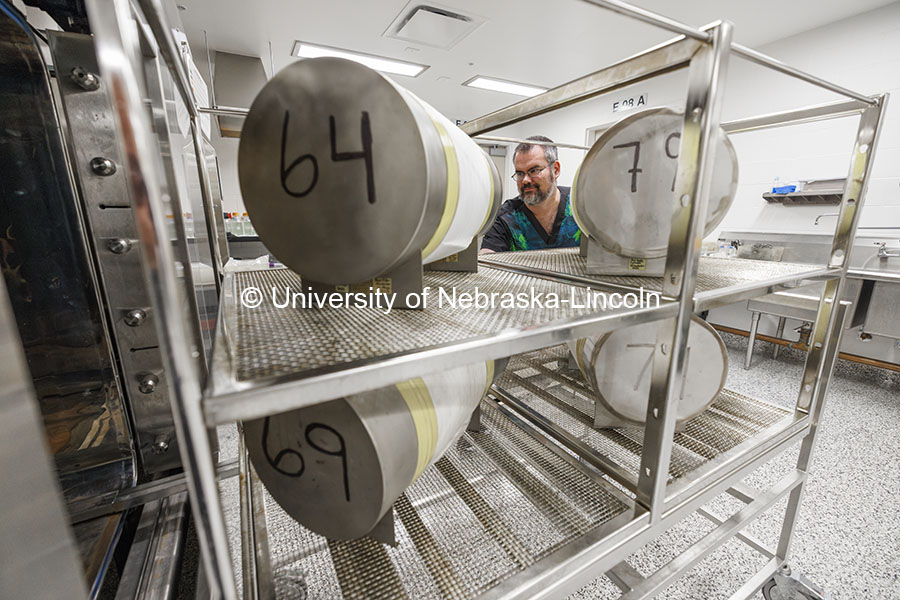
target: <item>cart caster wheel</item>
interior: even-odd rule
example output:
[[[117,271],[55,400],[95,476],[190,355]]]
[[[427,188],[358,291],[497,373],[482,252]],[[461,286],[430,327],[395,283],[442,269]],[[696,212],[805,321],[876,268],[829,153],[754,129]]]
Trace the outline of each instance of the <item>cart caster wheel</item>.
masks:
[[[792,575],[789,567],[785,565],[779,572],[763,585],[761,591],[765,600],[831,600],[831,596],[823,591],[803,575]]]

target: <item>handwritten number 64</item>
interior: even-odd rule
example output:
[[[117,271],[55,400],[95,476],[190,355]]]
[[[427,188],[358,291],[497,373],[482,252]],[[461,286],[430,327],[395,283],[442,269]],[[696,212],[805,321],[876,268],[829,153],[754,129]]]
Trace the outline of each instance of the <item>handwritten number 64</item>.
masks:
[[[319,175],[319,167],[317,158],[312,154],[306,153],[293,160],[290,164],[286,164],[287,138],[289,123],[289,111],[285,111],[282,130],[280,162],[280,180],[282,188],[288,195],[297,198],[302,198],[310,194],[318,183]],[[338,152],[336,141],[336,121],[334,116],[329,116],[329,128],[331,151],[330,159],[334,162],[363,159],[366,170],[367,199],[370,204],[374,204],[376,200],[372,146],[372,137],[370,119],[368,111],[362,111],[360,122],[360,133],[362,144],[362,150],[351,152]],[[305,162],[309,162],[312,168],[312,175],[309,183],[305,189],[295,189],[288,184],[288,179],[296,168]]]
[[[336,125],[334,116],[329,117],[330,136],[331,148],[331,159],[335,162],[357,159],[363,159],[365,164],[367,177],[367,196],[369,204],[374,204],[376,200],[375,194],[373,160],[372,151],[372,136],[370,126],[370,119],[368,111],[362,111],[360,127],[360,133],[363,147],[362,151],[354,152],[338,152],[336,146]]]
[[[289,112],[285,111],[282,130],[280,171],[281,185],[285,192],[292,197],[301,198],[309,194],[314,188],[318,181],[318,163],[315,157],[311,154],[304,154],[296,159],[285,169],[285,159],[287,140],[287,134],[289,122]],[[297,191],[289,188],[287,181],[288,178],[295,168],[307,160],[310,161],[313,169],[312,179],[308,187],[301,191]]]

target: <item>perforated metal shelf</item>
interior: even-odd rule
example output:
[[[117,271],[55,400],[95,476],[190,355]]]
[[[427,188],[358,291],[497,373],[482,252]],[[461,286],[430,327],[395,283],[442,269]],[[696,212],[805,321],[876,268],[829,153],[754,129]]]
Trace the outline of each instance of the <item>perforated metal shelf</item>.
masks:
[[[381,386],[442,369],[529,351],[592,333],[600,333],[627,324],[674,316],[675,304],[665,301],[645,307],[594,308],[586,306],[587,287],[482,266],[478,273],[425,272],[428,302],[424,310],[341,307],[329,308],[278,307],[289,294],[305,292],[300,276],[286,269],[230,274],[225,281],[211,375],[211,393],[205,403],[211,424],[253,418]],[[457,299],[464,293],[496,294],[494,306],[454,306],[448,299],[456,289]],[[527,307],[503,305],[501,294],[523,294]],[[247,307],[247,289],[260,291],[263,302],[256,308]],[[560,299],[557,307],[550,302],[551,294]]]
[[[695,309],[700,311],[796,285],[805,280],[839,275],[839,270],[815,265],[764,261],[734,258],[700,257],[695,296]],[[590,284],[600,288],[609,287],[636,290],[640,288],[661,293],[663,286],[663,277],[651,277],[600,275],[587,274],[585,257],[580,256],[578,248],[557,249],[496,253],[479,256],[479,261],[483,264],[526,271],[542,275],[559,277],[577,284]]]
[[[617,526],[631,518],[630,501],[526,433],[492,404],[482,403],[482,432],[464,434],[437,463],[425,471],[394,505],[396,548],[366,538],[354,541],[326,540],[293,521],[266,493],[267,531],[276,596],[280,598],[451,599],[475,598],[507,579],[519,576],[525,569],[589,532],[598,532],[600,528]]]
[[[481,432],[466,432],[437,463],[427,469],[394,505],[396,547],[387,546],[366,538],[353,541],[328,540],[311,532],[291,518],[265,493],[271,574],[277,598],[468,599],[526,580],[539,570],[576,551],[586,540],[614,536],[643,514],[631,497],[520,419],[516,412],[487,400],[481,404]],[[596,430],[591,427],[592,401],[578,371],[568,371],[565,345],[513,357],[497,386],[555,421],[590,448],[613,459],[636,476],[640,460],[641,430],[627,428]],[[676,437],[670,473],[672,482],[690,478],[703,467],[737,448],[755,436],[791,420],[791,411],[726,390],[705,413],[690,421]]]
[[[641,460],[643,428],[619,428],[593,429],[594,403],[591,390],[578,370],[568,370],[568,352],[566,346],[557,346],[513,357],[496,386],[575,437],[588,448],[610,459],[632,475],[636,483]],[[687,422],[682,430],[676,433],[670,465],[670,482],[687,477],[704,465],[733,450],[743,443],[780,425],[791,425],[794,413],[783,408],[725,389],[707,410]]]

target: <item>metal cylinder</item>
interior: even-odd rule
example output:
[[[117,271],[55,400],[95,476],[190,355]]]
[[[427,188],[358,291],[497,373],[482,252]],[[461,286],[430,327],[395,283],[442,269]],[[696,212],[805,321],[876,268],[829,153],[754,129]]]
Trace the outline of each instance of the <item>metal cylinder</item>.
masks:
[[[452,369],[386,387],[266,418],[244,423],[244,435],[248,452],[259,477],[273,497],[289,515],[311,530],[332,539],[353,539],[366,535],[374,528],[408,486],[430,465],[439,459],[464,430],[474,410],[506,363],[506,359]]]
[[[594,421],[599,426],[643,425],[646,419],[654,351],[658,329],[663,321],[655,321],[622,328],[598,337],[585,338],[569,342],[569,349],[575,357],[580,370],[595,392],[600,417]],[[688,351],[681,397],[677,406],[676,423],[680,424],[704,411],[716,398],[724,385],[727,372],[727,355],[723,342],[715,330],[699,317],[693,316],[688,335]]]
[[[593,145],[576,173],[572,190],[573,214],[580,228],[610,252],[621,256],[648,259],[666,257],[673,213],[677,203],[686,200],[675,196],[675,183],[683,122],[682,114],[670,108],[655,108],[638,112],[622,119],[604,132]],[[735,195],[738,178],[738,165],[735,151],[723,129],[718,129],[713,177],[703,234],[709,234],[723,219]]]
[[[294,62],[269,81],[254,100],[243,127],[239,150],[239,176],[243,200],[258,234],[270,251],[283,263],[310,280],[327,284],[357,283],[385,274],[419,254],[425,264],[461,251],[490,227],[502,201],[499,173],[484,151],[456,126],[418,97],[376,72],[358,63],[338,58],[316,58]]]

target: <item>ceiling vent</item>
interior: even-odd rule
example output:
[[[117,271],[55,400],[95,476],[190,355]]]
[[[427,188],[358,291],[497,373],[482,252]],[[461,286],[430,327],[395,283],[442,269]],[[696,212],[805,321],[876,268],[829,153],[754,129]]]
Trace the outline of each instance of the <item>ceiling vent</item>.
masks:
[[[416,0],[412,0],[399,14],[384,33],[383,36],[423,45],[446,49],[450,49],[484,23],[485,19],[471,14],[466,14],[453,8],[434,4],[423,4]]]
[[[215,51],[214,95],[217,106],[221,108],[249,108],[255,97],[267,81],[267,75],[260,58],[241,55],[219,51]],[[217,116],[220,136],[236,138],[240,136],[244,117]]]

